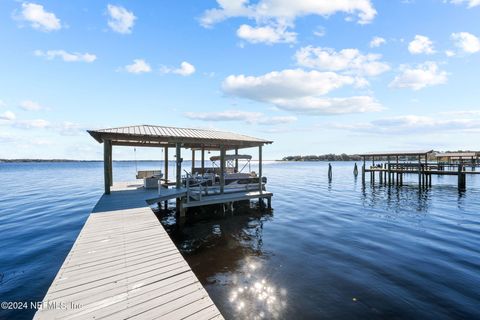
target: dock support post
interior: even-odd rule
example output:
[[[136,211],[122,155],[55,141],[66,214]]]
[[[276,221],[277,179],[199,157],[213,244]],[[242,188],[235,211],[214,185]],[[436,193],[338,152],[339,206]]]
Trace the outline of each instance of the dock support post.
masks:
[[[458,189],[462,191],[464,191],[466,188],[466,176],[464,172],[463,171],[463,166],[464,165],[460,164],[458,166]]]
[[[176,143],[176,187],[178,190],[181,186],[181,165],[182,161],[181,156],[181,145],[180,143]],[[181,225],[183,223],[182,218],[182,212],[184,217],[184,209],[182,203],[182,199],[177,197],[176,202],[176,211],[177,225]]]
[[[380,171],[379,172],[379,183],[382,184],[383,184],[384,171],[382,170]],[[381,169],[383,169],[383,164],[382,167]]]
[[[234,172],[237,173],[239,168],[238,158],[236,158],[235,161],[235,167]],[[235,155],[238,156],[238,148],[235,148]]]
[[[355,161],[354,168],[354,172],[353,170],[354,176],[355,177],[359,176],[358,175],[358,169],[357,164]]]
[[[396,182],[395,180],[397,187],[399,184],[399,157],[397,154],[396,159],[396,169],[395,167],[396,171],[395,176],[396,176],[395,178]]]
[[[375,182],[375,159],[372,155],[372,168],[373,166],[372,170],[373,170],[371,173],[371,181],[373,185]]]
[[[220,193],[222,194],[224,193],[225,179],[225,153],[226,151],[224,146],[221,146],[220,151]]]
[[[390,158],[388,155],[387,159],[388,163],[387,164],[388,168],[387,166],[388,184],[389,185],[391,185],[391,167]]]
[[[272,208],[271,203],[271,197],[268,197],[267,200],[267,205],[269,210],[273,209]]]
[[[164,147],[164,180],[166,184],[166,185],[168,189],[168,183],[169,175],[168,168],[169,170],[168,153],[168,147]],[[168,208],[168,200],[165,200],[164,203],[164,209],[167,210]]]
[[[196,149],[192,148],[192,157],[191,172],[193,175],[195,168],[195,150]]]
[[[387,171],[384,171],[384,181],[386,185],[387,183],[387,177],[388,173]],[[384,167],[382,167],[386,170],[388,169],[388,164],[384,164]]]
[[[110,194],[110,188],[112,184],[112,145],[111,140],[104,140],[104,174],[105,190],[105,194]]]
[[[330,163],[329,162],[328,169],[328,178],[329,182],[331,182],[333,177],[332,167]]]
[[[262,151],[262,147],[260,144],[259,148],[258,153],[259,151],[259,175],[258,173],[259,179],[259,190],[260,194],[263,193],[262,180],[263,170],[262,166],[263,166],[262,162],[263,158]]]
[[[182,161],[181,156],[181,145],[182,144],[178,143],[176,145],[176,187],[177,189],[181,187],[181,165]]]
[[[110,149],[109,154],[109,160],[108,158],[109,166],[109,178],[110,186],[113,186],[113,167],[112,150],[112,144],[110,140],[110,144],[109,149]]]
[[[422,181],[422,170],[421,165],[422,167],[421,161],[421,157],[419,154],[418,159],[418,181],[419,187],[421,187]]]
[[[201,169],[202,175],[205,174],[205,149],[202,145],[201,154]]]
[[[362,183],[365,184],[365,156],[363,156],[362,172]]]

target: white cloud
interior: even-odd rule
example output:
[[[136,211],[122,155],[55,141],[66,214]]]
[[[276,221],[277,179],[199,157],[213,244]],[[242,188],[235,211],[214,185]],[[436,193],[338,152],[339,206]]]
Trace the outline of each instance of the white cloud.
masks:
[[[319,15],[325,17],[330,16],[338,12],[342,12],[351,16],[356,15],[360,24],[364,24],[369,23],[373,20],[377,13],[370,0],[353,0],[331,1],[322,1],[300,0],[293,1],[277,0],[261,0],[255,3],[250,3],[249,0],[217,0],[219,7],[205,11],[200,21],[202,25],[208,27],[229,18],[242,17],[253,19],[258,22],[273,21],[282,22],[288,25],[292,25],[297,17],[311,15]]]
[[[3,120],[12,121],[16,119],[16,115],[12,112],[10,111],[6,111],[1,114],[0,115],[0,120]]]
[[[19,107],[24,110],[29,111],[38,111],[46,109],[48,109],[36,102],[29,100],[25,100],[21,102],[20,101]]]
[[[314,35],[318,37],[322,37],[326,35],[326,33],[327,33],[325,28],[321,26],[318,26],[313,32]]]
[[[465,118],[451,119],[437,119],[429,116],[405,115],[380,119],[367,122],[351,124],[337,124],[333,127],[340,129],[354,130],[356,132],[361,131],[376,134],[416,134],[419,132],[423,132],[430,133],[451,131],[460,132],[480,131],[480,120],[478,119]]]
[[[428,86],[431,86],[443,84],[447,82],[447,72],[440,70],[439,66],[434,62],[429,61],[418,65],[415,67],[403,66],[401,67],[402,73],[396,76],[389,86],[399,88],[410,88],[414,90],[419,90]]]
[[[287,31],[285,26],[270,26],[272,25],[258,27],[254,27],[244,24],[239,27],[237,31],[237,36],[251,43],[264,43],[268,44],[281,43],[292,43],[296,41],[297,34],[295,32]]]
[[[415,54],[434,54],[435,52],[434,48],[433,43],[428,37],[421,35],[416,35],[413,40],[409,43],[408,49],[410,53]]]
[[[456,4],[460,4],[467,3],[468,8],[472,8],[480,5],[480,0],[450,0],[451,3]]]
[[[452,33],[451,38],[457,48],[458,48],[465,53],[470,53],[468,54],[479,52],[480,50],[480,39],[474,35],[470,33],[466,32],[461,32],[457,33]]]
[[[34,53],[35,56],[44,57],[49,60],[52,60],[58,57],[59,58],[66,62],[85,62],[90,63],[96,60],[96,55],[88,53],[70,53],[63,50],[51,50],[45,51],[39,50],[35,50]]]
[[[385,39],[381,37],[376,36],[370,41],[369,45],[371,48],[378,47],[386,43],[386,41]]]
[[[133,12],[129,11],[123,7],[114,5],[108,4],[107,8],[109,17],[108,26],[114,31],[123,34],[130,34],[134,25],[136,19],[137,19]]]
[[[343,86],[354,84],[355,79],[349,76],[339,75],[333,72],[306,71],[299,69],[289,69],[281,71],[274,71],[258,77],[241,75],[231,75],[226,78],[222,85],[222,89],[226,93],[253,100],[266,101],[280,97],[285,98],[295,98],[312,95],[323,95]]]
[[[452,57],[456,55],[454,51],[450,50],[446,50],[445,53],[446,56],[448,57]]]
[[[364,96],[357,97],[337,98],[327,98],[319,97],[339,88],[349,85],[355,85],[357,81],[354,77],[339,74],[332,72],[306,71],[299,69],[275,71],[258,77],[241,75],[232,75],[226,78],[222,85],[222,89],[225,93],[235,96],[261,102],[273,104],[280,109],[302,113],[321,114],[336,114],[361,112],[378,111],[382,108],[373,98]]]
[[[293,116],[278,116],[270,117],[260,112],[250,112],[235,110],[227,110],[220,112],[188,112],[183,115],[188,118],[193,120],[210,121],[240,121],[249,124],[271,125],[286,124],[294,122],[298,119]]]
[[[50,123],[47,121],[43,119],[34,119],[32,120],[19,120],[15,121],[15,126],[22,128],[30,129],[31,128],[37,128],[41,129],[50,127]]]
[[[457,116],[463,117],[467,116],[468,117],[480,117],[480,110],[456,110],[454,111],[449,111],[439,112],[439,114],[459,117]]]
[[[79,124],[67,121],[65,121],[61,123],[55,126],[54,125],[54,129],[60,133],[62,135],[69,136],[78,135],[84,133],[85,133],[86,129],[79,125]]]
[[[6,103],[4,101],[0,100],[0,108],[3,107],[7,106],[6,105]]]
[[[138,74],[143,73],[148,73],[152,71],[151,67],[145,60],[141,59],[134,59],[132,64],[124,66],[124,70],[130,73]]]
[[[344,71],[349,74],[355,74],[369,76],[375,76],[390,70],[389,64],[379,61],[382,55],[374,54],[363,54],[357,49],[344,49],[338,52],[330,48],[325,48],[308,46],[300,49],[296,52],[295,57],[297,64],[301,66],[323,70],[336,71]]]
[[[354,113],[377,112],[383,110],[382,105],[372,97],[368,96],[357,96],[342,98],[325,98],[308,96],[310,97],[305,97],[290,99],[273,99],[272,102],[279,108],[300,113],[319,114],[319,115],[326,114],[347,114]]]
[[[184,61],[180,64],[180,68],[172,68],[163,66],[160,71],[165,74],[170,73],[177,74],[183,76],[189,76],[195,73],[196,69],[193,65],[188,62]]]
[[[54,13],[46,11],[42,5],[27,2],[22,4],[22,9],[19,19],[29,22],[32,28],[46,32],[57,30],[61,29],[61,24],[60,19],[57,18]]]

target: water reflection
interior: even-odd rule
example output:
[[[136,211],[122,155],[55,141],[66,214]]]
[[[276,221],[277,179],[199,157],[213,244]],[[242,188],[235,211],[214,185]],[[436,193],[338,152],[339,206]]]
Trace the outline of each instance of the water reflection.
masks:
[[[216,296],[215,289],[221,286],[229,289],[218,294],[223,295],[228,292],[228,297],[223,298],[220,303],[223,312],[236,318],[263,319],[272,319],[281,318],[282,312],[287,307],[287,290],[283,287],[278,285],[269,275],[268,269],[263,267],[271,255],[263,250],[263,226],[266,221],[273,219],[272,212],[261,211],[257,204],[238,206],[233,211],[225,213],[217,208],[207,208],[187,215],[187,224],[179,230],[175,224],[175,216],[173,211],[156,210],[157,215],[172,237],[194,272],[212,296]]]
[[[275,319],[280,317],[287,304],[287,290],[284,288],[278,288],[272,281],[267,278],[267,273],[262,269],[263,265],[258,262],[252,262],[247,257],[241,271],[242,277],[233,279],[233,288],[229,296],[229,302],[235,311],[237,318],[266,319]]]
[[[363,205],[366,207],[377,208],[381,208],[391,213],[399,213],[407,210],[411,212],[413,208],[416,213],[428,212],[432,193],[431,189],[426,189],[410,186],[397,186],[375,185],[370,185],[368,186],[363,186],[361,191]],[[411,208],[413,204],[415,207]]]

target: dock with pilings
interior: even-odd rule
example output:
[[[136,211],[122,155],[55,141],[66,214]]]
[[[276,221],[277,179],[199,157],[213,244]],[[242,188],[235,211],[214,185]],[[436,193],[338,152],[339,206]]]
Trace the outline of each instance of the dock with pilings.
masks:
[[[159,148],[164,154],[164,169],[163,176],[158,186],[158,194],[155,200],[166,209],[170,200],[176,200],[177,224],[184,224],[188,209],[211,205],[218,205],[226,207],[231,207],[238,202],[257,199],[260,206],[271,208],[272,193],[266,190],[266,178],[263,174],[263,146],[274,143],[271,141],[229,132],[201,129],[168,127],[151,125],[132,126],[93,130],[87,132],[104,147],[104,172],[105,194],[109,194],[113,181],[113,162],[112,151],[113,147],[140,147]],[[231,192],[226,182],[227,171],[227,163],[233,164],[232,173],[239,173],[239,150],[253,148],[258,149],[258,172],[254,173],[256,183]],[[203,177],[213,171],[219,180],[214,187],[204,184],[191,185],[190,181],[194,177]],[[219,161],[219,166],[215,168],[206,168],[205,154],[218,151],[219,155],[214,157]],[[183,161],[182,154],[182,149],[189,149],[191,153],[192,164],[190,172],[181,166]],[[169,149],[174,149],[175,167],[175,179],[169,179]],[[200,168],[195,166],[196,152],[200,152],[201,162]],[[207,182],[207,177],[202,181]],[[183,175],[184,171],[188,175]]]
[[[266,179],[263,175],[262,164],[262,147],[273,142],[238,134],[209,130],[140,125],[134,126],[88,131],[94,139],[103,144],[105,192],[94,208],[45,296],[42,306],[35,315],[35,319],[223,319],[221,314],[149,206],[156,205],[167,210],[170,202],[175,202],[177,226],[181,227],[185,221],[187,210],[194,208],[215,205],[223,206],[224,210],[232,210],[235,204],[257,199],[262,209],[267,199],[267,207],[271,208],[272,193],[266,190]],[[112,146],[150,147],[159,148],[164,154],[164,173],[157,169],[136,172],[136,182],[113,182],[113,163]],[[228,187],[226,181],[227,172],[226,163],[233,164],[233,174],[238,174],[240,156],[237,151],[246,148],[258,148],[258,173],[252,173],[252,180],[236,189]],[[207,171],[205,164],[205,152],[219,152],[220,165],[208,179],[199,184],[191,185],[190,181]],[[182,149],[190,149],[194,161],[197,150],[201,152],[201,167],[197,168],[192,160],[191,172],[182,177]],[[175,179],[169,180],[169,148],[175,149]]]
[[[35,314],[34,319],[217,319],[223,319],[221,314],[149,206],[147,200],[157,196],[156,191],[143,188],[143,184],[133,183],[117,183],[112,186],[110,194],[102,195],[85,224],[43,300],[43,308]]]
[[[421,150],[419,151],[381,152],[364,153],[359,155],[363,158],[362,173],[362,182],[365,184],[367,174],[370,174],[370,183],[374,184],[377,180],[378,184],[402,186],[404,183],[404,176],[409,175],[418,175],[418,183],[419,187],[426,188],[432,186],[432,175],[443,176],[447,175],[458,177],[458,190],[466,190],[466,180],[467,175],[476,175],[480,173],[476,168],[480,168],[480,153],[476,152],[462,153],[447,153],[435,154],[433,150]],[[366,160],[370,160],[371,164],[367,167]]]

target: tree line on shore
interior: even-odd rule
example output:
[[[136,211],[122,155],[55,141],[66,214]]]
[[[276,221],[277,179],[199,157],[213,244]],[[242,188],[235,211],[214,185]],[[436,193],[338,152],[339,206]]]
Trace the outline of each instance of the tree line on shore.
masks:
[[[355,154],[347,154],[343,153],[341,154],[326,154],[322,155],[288,156],[282,158],[282,161],[361,161],[363,160],[362,156]],[[445,153],[458,153],[471,152],[480,153],[479,151],[461,150],[455,151],[441,151]],[[415,156],[402,156],[400,159],[410,161],[416,161],[418,158]],[[436,160],[435,154],[440,151],[435,151],[428,155],[428,160]],[[379,161],[384,161],[389,158],[385,156],[378,156],[374,158]],[[370,156],[366,158],[371,159]]]
[[[358,161],[362,160],[362,157],[358,155],[350,155],[343,153],[341,154],[331,154],[317,155],[313,155],[299,156],[301,155],[293,156],[289,156],[283,157],[282,161]]]

